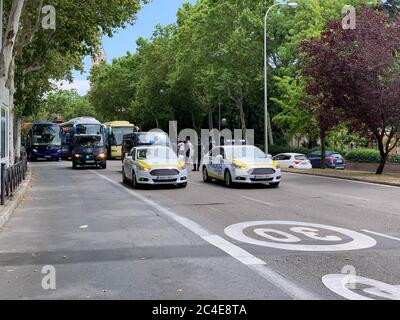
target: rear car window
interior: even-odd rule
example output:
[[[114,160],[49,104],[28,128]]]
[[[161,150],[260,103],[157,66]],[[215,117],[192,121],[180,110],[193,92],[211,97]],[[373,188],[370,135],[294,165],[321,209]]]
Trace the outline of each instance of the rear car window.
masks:
[[[295,159],[298,160],[307,160],[306,156],[300,155],[299,156],[295,156]]]

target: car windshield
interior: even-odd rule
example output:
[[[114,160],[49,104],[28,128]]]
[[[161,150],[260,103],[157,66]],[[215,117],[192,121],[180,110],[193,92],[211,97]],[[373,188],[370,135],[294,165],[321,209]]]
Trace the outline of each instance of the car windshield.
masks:
[[[111,144],[115,146],[119,146],[122,145],[124,135],[130,134],[134,132],[134,128],[132,127],[115,127],[111,129],[111,136],[110,134],[111,140]]]
[[[97,136],[93,137],[82,137],[78,138],[76,144],[81,147],[91,148],[96,147],[102,146],[102,137],[100,136]]]
[[[178,160],[177,156],[171,148],[161,147],[159,148],[146,148],[138,149],[137,152],[137,159],[140,160],[148,160],[163,159],[174,160]]]
[[[225,150],[227,159],[233,159],[231,160],[238,159],[250,158],[253,159],[264,159],[269,157],[262,151],[258,148],[253,146],[234,146],[232,147],[226,147]]]
[[[142,133],[138,135],[139,145],[169,145],[169,140],[168,136],[164,133],[148,132],[150,133]]]
[[[55,125],[39,125],[35,126],[32,130],[32,141],[34,146],[53,145],[60,145],[61,141],[59,127]]]

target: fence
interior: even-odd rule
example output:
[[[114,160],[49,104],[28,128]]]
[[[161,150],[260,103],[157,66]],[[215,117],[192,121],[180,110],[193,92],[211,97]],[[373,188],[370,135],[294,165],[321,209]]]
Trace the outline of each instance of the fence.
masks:
[[[20,184],[25,180],[27,171],[27,154],[22,154],[18,162],[11,166],[7,167],[5,163],[1,163],[1,188],[0,205],[4,205],[5,199],[13,196],[17,190]]]

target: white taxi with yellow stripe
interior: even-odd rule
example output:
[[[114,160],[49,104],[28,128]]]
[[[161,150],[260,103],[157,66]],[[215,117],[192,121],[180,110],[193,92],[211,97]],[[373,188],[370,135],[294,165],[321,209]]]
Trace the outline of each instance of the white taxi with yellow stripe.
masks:
[[[187,171],[184,160],[178,157],[172,149],[166,146],[140,146],[132,149],[128,155],[124,160],[123,164],[122,173],[123,182],[131,184],[134,189],[140,185],[174,185],[180,187],[186,187],[188,179]]]
[[[228,146],[220,146],[213,149],[204,157],[202,173],[204,182],[208,182],[214,179],[224,181],[226,186],[230,187],[235,184],[263,184],[267,183],[273,187],[278,187],[281,181],[282,175],[281,169],[278,162],[271,160],[273,159],[255,146],[230,145]]]

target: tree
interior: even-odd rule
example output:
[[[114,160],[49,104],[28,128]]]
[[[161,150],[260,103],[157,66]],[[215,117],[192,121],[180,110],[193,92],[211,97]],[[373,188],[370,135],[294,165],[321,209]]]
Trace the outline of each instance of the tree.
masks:
[[[76,90],[57,90],[49,93],[46,98],[42,102],[40,108],[36,109],[34,113],[24,119],[27,121],[54,121],[59,116],[66,121],[72,118],[83,116],[91,116],[99,119],[97,112],[86,97],[80,96]]]
[[[88,94],[89,99],[101,119],[114,120],[127,120],[136,122],[135,116],[132,109],[131,104],[135,98],[139,71],[138,68],[139,64],[137,55],[129,54],[126,56],[115,60],[110,64],[102,63],[92,68],[89,79],[91,84],[90,90]]]
[[[400,127],[400,66],[399,62],[400,46],[400,17],[396,17],[394,21],[384,13],[363,7],[359,10],[357,20],[357,28],[353,30],[342,30],[341,20],[328,23],[320,39],[313,39],[302,44],[301,48],[304,62],[303,71],[305,76],[310,77],[311,81],[308,86],[308,92],[321,104],[327,106],[345,122],[352,121],[353,127],[361,129],[368,128],[377,141],[381,158],[379,166],[376,173],[382,175],[389,153],[396,147],[400,137],[396,137]]]
[[[379,8],[387,12],[392,16],[396,16],[400,11],[400,0],[385,0],[380,4]]]

